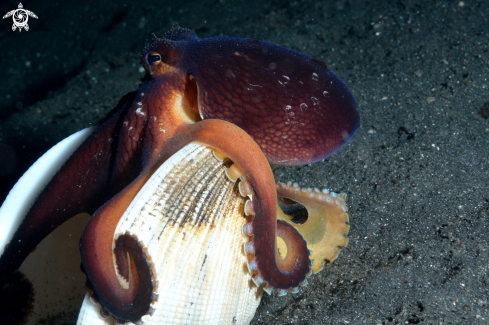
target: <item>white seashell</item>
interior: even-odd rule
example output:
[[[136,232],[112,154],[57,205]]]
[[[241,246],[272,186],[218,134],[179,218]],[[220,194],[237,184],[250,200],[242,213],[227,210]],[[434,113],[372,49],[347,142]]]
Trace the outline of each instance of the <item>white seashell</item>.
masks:
[[[88,136],[92,133],[95,128],[86,128],[66,138],[54,146],[36,161],[24,174],[14,186],[0,208],[0,238],[0,257],[3,252],[5,245],[9,243],[15,231],[18,227],[39,193],[46,185],[63,164]]]
[[[83,301],[82,307],[81,307],[77,323],[77,325],[81,324],[102,325],[114,325],[116,324],[115,320],[111,317],[103,317],[100,312],[101,306],[90,298],[90,294],[87,292]]]
[[[262,293],[250,280],[242,247],[246,239],[240,232],[245,220],[243,216],[244,200],[225,176],[225,168],[212,154],[210,150],[198,145],[192,144],[181,150],[160,167],[133,202],[119,225],[120,232],[127,230],[137,235],[149,250],[155,264],[159,281],[159,300],[154,304],[155,314],[143,318],[145,324],[214,324],[249,324],[260,301]],[[33,313],[27,324],[37,324],[40,320],[80,308],[79,302],[83,297],[84,277],[79,270],[78,244],[66,245],[66,236],[72,237],[77,242],[86,217],[80,217],[63,225],[45,239],[28,258],[21,269],[33,283],[36,294]],[[47,152],[28,170],[13,188],[0,209],[0,248],[8,242],[37,195],[71,154],[92,132],[92,128],[80,131],[62,141]],[[195,202],[202,211],[206,211],[208,220],[200,223],[203,227],[198,227],[196,223],[175,223],[172,228],[166,224],[165,234],[172,234],[174,242],[166,240],[167,249],[157,246],[162,243],[148,234],[148,224],[157,222],[158,218],[138,213],[137,208],[156,202],[150,186],[159,185],[164,187],[160,203],[176,204],[175,200],[184,197],[168,193],[169,180],[178,180],[175,187],[169,187],[174,191],[181,190],[188,194],[186,198],[201,198]],[[94,303],[86,293],[77,324],[115,324],[113,317],[103,318],[100,314],[100,304]],[[131,228],[125,220],[126,216],[140,221],[139,226]],[[182,178],[188,179],[199,187],[182,186]],[[78,282],[76,288],[66,285],[63,279],[67,279]],[[55,263],[60,261],[73,267],[61,269]],[[144,202],[143,197],[152,197],[153,201]],[[44,258],[49,255],[55,256],[50,262]],[[66,253],[60,253],[60,247],[66,248]],[[208,183],[201,179],[214,180]],[[53,281],[60,285],[53,287]]]
[[[241,230],[245,220],[243,211],[245,199],[239,194],[236,184],[229,181],[225,175],[226,167],[213,156],[212,150],[197,144],[189,144],[166,161],[152,176],[136,196],[120,220],[115,233],[114,239],[127,232],[136,236],[148,250],[154,264],[158,282],[158,300],[153,304],[154,314],[142,317],[145,324],[249,324],[261,299],[262,293],[252,282],[246,268],[246,258],[242,248],[247,239],[242,235]],[[100,318],[100,306],[95,304],[86,295],[77,324],[114,324],[113,318]]]
[[[26,324],[32,325],[55,318],[57,320],[53,324],[67,323],[78,312],[84,293],[85,276],[80,270],[80,259],[78,245],[81,232],[87,220],[88,214],[74,217],[59,227],[42,241],[21,266],[20,270],[32,282],[35,292],[34,308]],[[93,132],[94,128],[87,128],[72,135],[63,140],[53,147],[37,160],[24,174],[14,186],[0,208],[0,255],[3,254],[4,247],[8,243],[30,207],[39,193],[69,157],[89,135]]]

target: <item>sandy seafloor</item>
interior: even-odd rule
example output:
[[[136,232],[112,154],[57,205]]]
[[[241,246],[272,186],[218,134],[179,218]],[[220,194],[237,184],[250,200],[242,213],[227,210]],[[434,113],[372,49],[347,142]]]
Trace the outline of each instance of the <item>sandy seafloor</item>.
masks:
[[[348,145],[324,161],[306,166],[273,168],[278,181],[297,181],[301,186],[324,188],[346,192],[351,224],[349,246],[325,270],[309,279],[309,285],[293,295],[264,297],[251,324],[489,324],[489,5],[488,1],[252,1],[222,1],[122,1],[115,3],[96,1],[24,1],[24,7],[38,14],[38,19],[29,18],[30,31],[12,32],[10,19],[0,20],[0,203],[27,167],[53,145],[74,132],[98,123],[125,93],[136,89],[143,75],[139,70],[139,54],[153,32],[161,35],[175,22],[194,30],[200,38],[222,35],[259,39],[283,45],[320,59],[348,85],[357,101],[361,116],[361,128]],[[17,1],[5,1],[0,4],[1,13],[17,8]]]

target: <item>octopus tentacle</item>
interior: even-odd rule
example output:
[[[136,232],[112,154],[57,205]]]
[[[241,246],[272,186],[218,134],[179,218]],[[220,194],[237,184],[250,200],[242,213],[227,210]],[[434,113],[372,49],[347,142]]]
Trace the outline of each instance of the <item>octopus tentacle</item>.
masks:
[[[115,246],[113,250],[115,257],[116,255],[117,269],[118,273],[130,289],[131,285],[128,281],[132,280],[132,275],[138,273],[144,275],[149,274],[149,277],[139,277],[138,275],[137,281],[134,285],[135,288],[149,288],[148,293],[153,293],[150,295],[144,295],[145,302],[141,303],[140,305],[145,306],[147,302],[151,303],[157,299],[157,295],[154,293],[157,291],[158,283],[156,279],[156,274],[152,260],[149,255],[148,250],[140,240],[138,240],[137,236],[126,231],[126,233],[119,235],[115,241]],[[154,313],[151,307],[146,312],[150,314]],[[135,265],[142,266],[142,269],[137,269]],[[128,253],[133,258],[128,260]],[[135,297],[137,292],[133,291],[133,297]]]
[[[226,156],[233,162],[226,173],[230,179],[240,178],[244,184],[240,189],[244,194],[252,198],[245,203],[245,213],[255,215],[248,225],[254,238],[247,247],[253,247],[252,251],[248,250],[251,259],[249,263],[252,277],[257,285],[264,285],[264,289],[270,293],[275,290],[295,290],[305,279],[310,270],[309,254],[305,241],[297,232],[290,229],[284,224],[276,222],[277,210],[277,199],[274,187],[274,180],[272,172],[266,158],[258,146],[248,134],[241,129],[230,123],[218,120],[205,120],[187,128],[188,137],[194,141],[218,150],[217,156]],[[282,263],[276,256],[276,236],[278,232],[283,233],[283,239],[290,248],[291,255],[294,259],[294,263]]]
[[[302,263],[296,264],[297,257],[309,257],[309,251],[304,243],[304,238],[289,224],[281,220],[277,220],[277,240],[276,259],[278,268],[290,274],[295,273],[304,275],[301,281],[292,285],[283,285],[279,287],[272,287],[269,281],[265,280],[267,274],[260,269],[256,260],[256,245],[255,241],[250,239],[244,246],[244,250],[248,258],[247,266],[254,282],[258,286],[266,283],[264,290],[270,294],[276,289],[279,296],[285,295],[289,292],[294,293],[298,293],[298,287],[305,285],[306,277],[311,274],[310,269],[311,264],[309,258],[307,263]],[[252,221],[243,226],[243,234],[251,238],[254,232]]]
[[[155,276],[151,263],[137,239],[127,234],[119,236],[116,242],[114,250],[112,249],[113,237],[115,230],[120,218],[135,196],[149,178],[151,171],[141,175],[120,193],[96,211],[87,224],[80,240],[80,248],[83,267],[93,289],[95,298],[102,306],[107,314],[114,317],[118,322],[140,322],[142,317],[152,313],[151,304],[156,298],[155,293],[156,289]],[[128,262],[124,256],[127,251],[130,255],[131,267],[126,266]],[[116,269],[113,263],[113,255],[115,253],[119,275],[116,273]],[[121,285],[120,275],[127,281],[128,286]]]
[[[231,181],[238,182],[239,193],[248,198],[243,209],[249,220],[242,232],[251,239],[245,246],[250,271],[254,281],[269,293],[276,290],[280,295],[298,290],[311,272],[310,250],[316,273],[324,259],[334,260],[339,249],[347,243],[348,220],[343,196],[320,194],[280,184],[276,191],[273,175],[269,163],[292,165],[314,162],[327,157],[345,144],[359,128],[359,116],[355,101],[348,89],[323,63],[308,56],[270,43],[253,40],[222,37],[199,40],[193,32],[176,26],[142,50],[141,61],[147,72],[138,91],[125,96],[102,126],[91,135],[69,159],[38,197],[0,259],[0,291],[4,291],[21,263],[43,238],[67,219],[80,212],[94,213],[86,226],[80,242],[83,266],[94,294],[106,312],[120,322],[140,322],[143,315],[150,314],[156,286],[150,259],[139,241],[128,234],[121,235],[114,243],[113,237],[119,220],[138,192],[158,167],[185,145],[196,142],[218,151],[215,155],[227,167],[226,174]],[[308,211],[298,215],[285,215],[277,206],[277,194],[281,203],[302,202]]]
[[[300,188],[297,183],[291,184],[278,183],[276,188],[279,202],[285,205],[291,205],[297,202],[301,203],[306,209],[306,211],[300,209],[295,211],[292,215],[286,214],[279,208],[278,211],[278,218],[289,222],[304,238],[311,253],[311,259],[313,263],[312,270],[314,274],[323,269],[323,262],[327,261],[331,262],[336,259],[341,249],[347,245],[348,241],[347,236],[349,229],[347,209],[345,204],[346,194],[339,194],[325,190]]]
[[[119,129],[124,115],[134,94],[127,94],[100,128],[93,132],[65,163],[39,195],[37,199],[24,218],[0,258],[0,283],[7,283],[9,278],[20,266],[34,248],[50,233],[69,218],[81,212],[93,213],[106,199],[108,194],[107,189],[115,156],[116,146]]]
[[[288,247],[293,247],[294,263],[277,262],[276,254],[277,212],[277,199],[272,171],[265,157],[258,146],[248,134],[233,124],[219,120],[206,120],[182,127],[181,136],[168,139],[162,149],[166,153],[175,152],[190,142],[196,142],[218,150],[232,161],[230,168],[235,164],[232,178],[246,176],[248,190],[253,192],[252,200],[247,201],[253,203],[253,215],[254,257],[252,263],[256,267],[252,273],[254,281],[259,284],[266,283],[265,288],[268,292],[275,290],[293,290],[303,282],[310,269],[310,262],[306,243],[296,231],[285,224],[279,223],[278,230],[282,232]],[[151,299],[139,295],[153,293],[153,288],[148,285],[151,273],[140,268],[145,267],[143,262],[137,264],[136,260],[144,261],[140,256],[142,252],[134,252],[135,265],[137,272],[132,272],[133,277],[129,279],[129,290],[124,289],[120,282],[113,264],[112,249],[112,238],[119,220],[130,203],[160,163],[156,162],[125,189],[99,209],[90,219],[81,238],[80,247],[84,269],[94,288],[99,301],[107,312],[119,321],[137,321],[150,311]],[[239,147],[231,144],[240,143]],[[124,277],[127,272],[120,272]]]

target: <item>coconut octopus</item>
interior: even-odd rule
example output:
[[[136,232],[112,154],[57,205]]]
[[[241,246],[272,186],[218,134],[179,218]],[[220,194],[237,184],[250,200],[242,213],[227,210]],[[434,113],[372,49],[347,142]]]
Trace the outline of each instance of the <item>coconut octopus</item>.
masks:
[[[88,310],[95,310],[116,323],[172,324],[249,324],[262,292],[284,294],[297,292],[310,274],[320,271],[324,261],[332,261],[347,243],[348,221],[344,194],[301,188],[296,184],[275,184],[270,164],[291,166],[314,163],[327,157],[346,144],[359,128],[359,115],[354,98],[344,83],[329,70],[324,62],[284,47],[258,40],[227,37],[199,39],[193,31],[176,26],[159,38],[153,35],[153,42],[143,49],[140,60],[147,73],[137,91],[125,95],[96,130],[79,132],[70,156],[40,192],[27,213],[18,220],[16,228],[4,238],[6,246],[0,258],[0,293],[11,307],[0,307],[0,321],[3,325],[24,323],[32,302],[32,286],[18,270],[31,251],[54,229],[76,214],[87,211],[91,216],[82,233],[79,247],[88,291],[78,323],[96,324]]]

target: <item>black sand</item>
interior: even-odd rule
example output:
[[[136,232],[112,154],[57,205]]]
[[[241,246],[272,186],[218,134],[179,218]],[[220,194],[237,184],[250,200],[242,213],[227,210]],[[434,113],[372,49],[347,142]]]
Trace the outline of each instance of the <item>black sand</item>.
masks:
[[[83,128],[97,124],[125,93],[136,89],[143,74],[139,70],[139,54],[153,32],[160,34],[169,29],[174,22],[194,30],[202,38],[220,35],[255,38],[283,45],[323,60],[352,90],[361,112],[361,128],[349,144],[325,161],[311,165],[292,168],[279,167],[274,170],[277,181],[298,181],[301,186],[346,191],[351,223],[349,244],[336,261],[309,280],[309,286],[285,297],[265,296],[252,324],[483,324],[489,322],[489,231],[487,227],[489,217],[489,3],[485,1],[319,1],[304,2],[232,1],[184,2],[168,1],[110,4],[96,1],[24,2],[24,7],[36,13],[40,19],[29,18],[30,31],[11,32],[11,18],[0,21],[0,203],[23,172],[44,152],[63,138]],[[0,4],[1,14],[18,7],[17,1]]]

